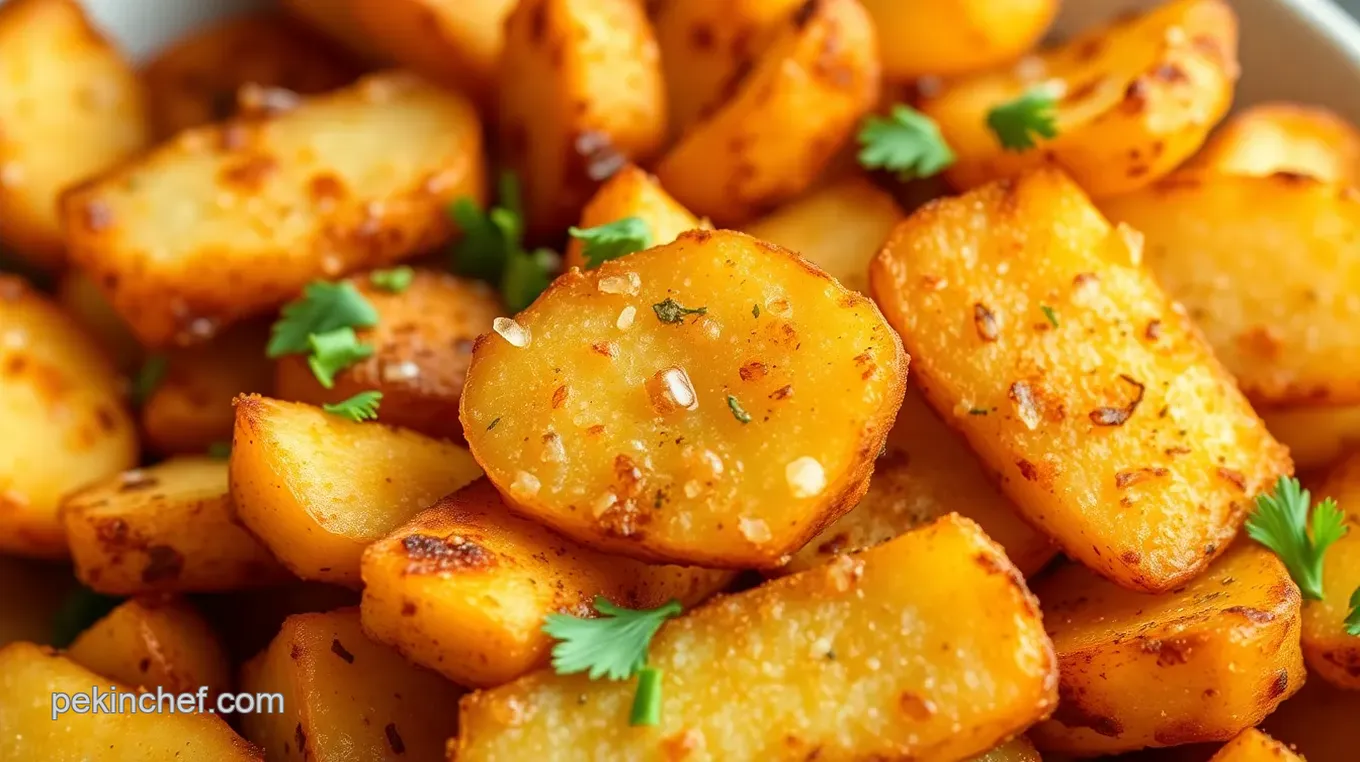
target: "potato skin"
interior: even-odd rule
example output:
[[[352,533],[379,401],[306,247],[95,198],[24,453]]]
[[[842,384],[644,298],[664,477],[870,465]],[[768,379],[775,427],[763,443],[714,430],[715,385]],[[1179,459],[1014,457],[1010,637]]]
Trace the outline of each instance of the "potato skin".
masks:
[[[601,186],[582,211],[579,228],[591,228],[630,217],[638,217],[645,221],[652,234],[653,245],[669,244],[684,231],[708,227],[670,196],[654,177],[632,164],[620,170]],[[569,242],[564,257],[564,266],[586,269],[587,263],[583,254],[584,242],[573,237]]]
[[[1186,317],[1136,263],[1139,242],[1132,230],[1110,228],[1075,184],[1056,170],[1044,170],[927,205],[901,225],[871,266],[871,290],[913,357],[913,379],[939,414],[964,435],[1028,520],[1052,536],[1068,555],[1121,585],[1151,593],[1173,589],[1196,575],[1233,539],[1253,496],[1292,469],[1286,450],[1274,441]]]
[[[1317,499],[1331,497],[1345,514],[1346,534],[1327,550],[1323,558],[1324,600],[1309,602],[1303,609],[1302,640],[1303,654],[1311,671],[1317,676],[1345,689],[1360,690],[1360,638],[1347,634],[1345,621],[1350,611],[1349,598],[1360,585],[1360,453],[1352,453],[1331,470],[1322,485],[1312,491]]]
[[[94,276],[114,306],[146,346],[199,343],[244,318],[269,311],[295,295],[311,280],[387,265],[446,243],[456,232],[446,213],[447,203],[461,196],[482,200],[481,128],[475,110],[467,100],[401,72],[369,75],[349,88],[302,100],[298,107],[278,113],[250,112],[224,123],[185,131],[171,141],[62,196],[63,219],[72,259]],[[348,126],[341,132],[320,127],[339,123]],[[152,210],[180,209],[172,218]]]
[[[725,105],[689,129],[655,167],[660,183],[685,207],[723,227],[740,224],[770,210],[807,189],[828,164],[864,114],[874,106],[879,96],[878,48],[872,22],[858,0],[810,0],[784,22]]]
[[[1020,67],[964,77],[949,84],[939,96],[924,99],[919,108],[936,121],[958,159],[945,176],[956,188],[965,189],[1051,163],[1065,170],[1094,198],[1135,190],[1165,175],[1199,149],[1213,125],[1227,113],[1238,72],[1236,18],[1226,0],[1172,0],[1146,13],[1085,32],[1038,56],[1042,66]],[[1037,147],[1020,153],[1005,151],[987,126],[986,115],[993,107],[1017,99],[1035,86],[1057,81],[1062,93],[1055,110],[1057,138],[1040,141]],[[1026,71],[1041,71],[1043,80],[1026,78]]]
[[[275,366],[274,393],[278,398],[315,404],[337,403],[368,389],[382,392],[380,418],[385,424],[409,428],[432,437],[461,441],[463,434],[457,411],[475,338],[489,331],[495,318],[506,313],[496,293],[483,284],[421,267],[407,290],[394,294],[373,286],[369,274],[355,275],[348,279],[376,310],[380,319],[374,328],[358,330],[359,340],[376,348],[372,356],[336,374],[334,388],[325,390],[300,354],[281,357]]]
[[[945,0],[941,2],[914,3],[897,0],[861,0],[872,17],[880,39],[885,77],[895,80],[913,80],[928,76],[951,77],[975,72],[1003,64],[1018,58],[1036,44],[1050,25],[1058,9],[1058,0]]]
[[[173,693],[196,692],[202,685],[209,688],[209,700],[230,688],[231,669],[224,651],[211,627],[191,605],[181,600],[149,598],[128,599],[80,634],[67,651],[67,657],[100,675],[130,686],[153,690],[158,687]]]
[[[486,102],[491,94],[505,40],[505,20],[518,0],[350,0],[351,11],[355,21],[388,58],[429,78],[465,92],[480,102]]]
[[[1302,758],[1290,750],[1288,746],[1277,741],[1261,731],[1252,728],[1245,730],[1228,743],[1212,758],[1209,762],[1305,762]]]
[[[794,253],[731,231],[689,231],[670,244],[629,255],[587,272],[569,271],[516,320],[532,339],[521,349],[495,333],[478,340],[461,405],[468,446],[513,510],[589,547],[644,560],[725,568],[771,568],[854,505],[862,494],[903,394],[907,361],[897,337],[868,299],[848,291]],[[666,300],[707,311],[667,324],[659,315]],[[675,404],[677,384],[694,405]]]
[[[1036,603],[1000,549],[969,520],[951,516],[861,554],[710,603],[664,625],[649,649],[648,664],[663,671],[663,708],[659,727],[630,729],[626,719],[634,688],[633,682],[590,681],[582,674],[559,676],[546,669],[496,689],[474,693],[462,699],[459,737],[449,745],[458,762],[531,759],[547,762],[581,758],[581,749],[593,749],[601,759],[663,759],[668,750],[701,749],[706,758],[729,760],[808,759],[963,759],[982,753],[1049,713],[1056,699],[1054,659],[1037,614]]]
[[[1258,104],[1238,113],[1226,121],[1192,159],[1188,166],[1231,174],[1263,176],[1279,173],[1300,174],[1328,183],[1353,186],[1360,182],[1360,131],[1336,113],[1321,107],[1285,102]]]
[[[0,244],[40,267],[57,268],[67,257],[56,210],[57,197],[67,186],[79,182],[142,149],[150,139],[146,125],[146,100],[143,86],[129,63],[86,19],[79,3],[72,0],[12,0],[0,7],[0,220]]]

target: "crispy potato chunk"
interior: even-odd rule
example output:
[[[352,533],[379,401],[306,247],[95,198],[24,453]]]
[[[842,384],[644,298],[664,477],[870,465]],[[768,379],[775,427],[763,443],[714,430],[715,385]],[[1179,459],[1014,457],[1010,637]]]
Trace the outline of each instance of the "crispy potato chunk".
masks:
[[[396,294],[374,286],[368,273],[348,279],[380,315],[376,327],[358,330],[359,341],[374,347],[373,355],[336,374],[332,389],[322,387],[303,355],[286,355],[276,363],[274,391],[279,398],[316,404],[337,403],[368,389],[382,392],[380,416],[383,423],[409,428],[434,437],[462,441],[463,433],[458,417],[458,405],[476,337],[489,331],[495,318],[505,313],[497,294],[483,284],[424,268],[417,269],[409,288]]]
[[[1272,435],[1289,448],[1291,457],[1300,471],[1325,467],[1335,462],[1347,451],[1360,445],[1360,405],[1342,406],[1266,408],[1258,411]]]
[[[353,16],[369,38],[391,59],[432,79],[465,91],[480,101],[487,100],[491,93],[505,39],[505,20],[518,0],[350,0]]]
[[[1262,729],[1281,741],[1289,744],[1310,762],[1353,762],[1358,735],[1355,719],[1360,714],[1360,692],[1342,690],[1324,680],[1310,679],[1299,692],[1279,705],[1278,709],[1266,718],[1262,724]]]
[[[466,448],[379,423],[356,423],[308,405],[249,395],[238,399],[229,479],[232,497],[242,522],[295,574],[301,578],[354,586],[360,583],[360,557],[366,546],[384,536],[441,497],[482,475]]]
[[[898,0],[861,0],[873,19],[880,39],[885,77],[897,80],[913,80],[928,76],[954,76],[975,72],[1012,61],[1033,47],[1048,28],[1058,10],[1059,0],[947,0],[940,2],[902,2]]]
[[[1279,742],[1262,732],[1253,728],[1245,730],[1228,743],[1212,758],[1211,762],[1305,762],[1302,758],[1289,749],[1286,745]]]
[[[402,73],[372,75],[345,89],[304,100],[293,109],[251,111],[229,122],[185,131],[174,140],[63,196],[63,213],[72,259],[93,275],[145,345],[203,342],[229,323],[267,311],[297,294],[309,280],[386,265],[447,242],[455,232],[445,208],[456,197],[482,198],[481,128],[475,111],[467,100]]]
[[[1360,131],[1334,112],[1324,108],[1278,101],[1254,106],[1234,115],[1215,133],[1191,162],[1191,166],[1232,174],[1263,176],[1279,173],[1302,174],[1325,182],[1353,186],[1360,180]]]
[[[123,762],[162,762],[169,759],[191,759],[197,762],[264,762],[263,753],[234,733],[220,717],[209,714],[169,712],[63,712],[53,721],[53,694],[62,693],[72,697],[79,693],[90,693],[93,686],[108,686],[108,680],[52,650],[27,643],[15,643],[0,649],[0,760],[119,760]]]
[[[590,547],[646,560],[720,567],[772,568],[860,499],[903,394],[907,363],[898,339],[869,300],[844,288],[791,252],[731,231],[691,231],[670,244],[611,261],[590,272],[569,271],[514,321],[478,341],[462,401],[462,418],[471,450],[513,509]]]
[[[1352,594],[1360,585],[1360,453],[1354,453],[1338,465],[1315,492],[1318,498],[1332,497],[1346,515],[1347,533],[1327,550],[1323,558],[1323,601],[1310,601],[1303,610],[1302,648],[1309,667],[1316,675],[1343,688],[1355,690],[1360,689],[1360,638],[1346,633],[1346,619],[1351,609],[1349,602]]]
[[[434,669],[460,685],[479,687],[498,686],[546,663],[552,641],[541,629],[548,614],[569,612],[577,616],[592,615],[591,603],[598,594],[629,608],[653,608],[674,599],[690,607],[727,585],[734,576],[729,572],[672,566],[654,566],[589,550],[510,513],[491,483],[481,480],[442,500],[366,550],[361,564],[365,586],[362,609],[365,632],[394,647],[411,661]]]
[[[97,286],[89,277],[77,270],[72,269],[64,272],[57,282],[54,296],[59,306],[88,334],[94,338],[119,372],[129,375],[135,372],[141,363],[143,350],[128,326],[114,310]]]
[[[230,688],[230,665],[213,629],[190,604],[176,599],[129,599],[79,635],[67,651],[68,658],[99,674],[130,686],[151,689],[158,687],[173,693],[195,692],[202,686],[208,687],[210,698]]]
[[[1035,604],[1014,567],[973,522],[952,515],[864,553],[713,602],[663,626],[648,651],[648,664],[662,671],[664,683],[661,725],[635,729],[626,722],[634,682],[589,681],[584,674],[559,676],[546,669],[499,688],[470,695],[462,701],[459,738],[450,744],[460,762],[513,759],[554,760],[579,759],[586,748],[607,759],[662,758],[668,750],[686,749],[699,758],[730,760],[807,759],[964,759],[983,752],[1048,714],[1055,700],[1055,665]]]
[[[96,344],[61,310],[18,278],[0,274],[0,420],[4,421],[4,435],[0,435],[0,552],[42,557],[65,557],[69,551],[57,511],[60,500],[71,491],[135,465],[138,453],[136,432],[123,396],[123,383]]]
[[[364,760],[368,762],[395,762],[442,759],[444,743],[457,727],[451,708],[464,691],[435,675],[405,662],[397,653],[368,639],[362,632],[358,611],[352,608],[325,613],[290,616],[268,649],[242,667],[242,691],[283,694],[285,712],[242,714],[242,730],[246,736],[263,747],[270,760],[280,762],[291,760]]]
[[[672,198],[651,175],[633,165],[628,165],[603,184],[583,210],[579,228],[591,228],[630,217],[637,217],[646,222],[651,233],[654,245],[670,243],[683,232],[707,226]],[[583,255],[584,242],[572,237],[565,254],[565,266],[586,268],[588,264]]]
[[[1032,743],[1025,736],[1019,736],[973,759],[969,762],[1042,762],[1042,759]]]
[[[1125,590],[1073,564],[1035,583],[1034,588],[1043,604],[1044,621],[1058,655],[1061,672],[1060,703],[1052,719],[1033,728],[1029,735],[1041,750],[1087,755],[1228,739],[1254,725],[1303,684],[1304,670],[1299,646],[1300,594],[1277,557],[1259,546],[1243,542],[1224,555],[1204,573],[1173,592],[1152,596]]]
[[[805,191],[829,163],[861,117],[875,105],[879,92],[878,48],[872,22],[857,0],[810,0],[785,21],[723,106],[690,128],[657,165],[656,174],[665,188],[688,209],[725,227],[746,221]]]
[[[642,6],[635,0],[525,0],[517,5],[505,23],[505,48],[499,72],[499,145],[502,161],[522,182],[527,229],[532,238],[555,238],[579,218],[581,210],[601,182],[630,160],[646,163],[662,146],[666,129],[666,98],[656,42]]]
[[[1214,124],[1227,112],[1238,72],[1236,18],[1226,0],[1172,0],[1149,12],[1082,33],[1055,48],[1040,53],[1034,66],[1014,67],[957,79],[935,97],[924,99],[920,108],[935,120],[959,159],[945,174],[955,187],[969,188],[1049,163],[1065,169],[1091,196],[1105,196],[1137,189],[1168,173],[1198,149]],[[1040,87],[1058,91],[1054,113],[1057,136],[1023,152],[1006,151],[986,124],[989,111]],[[938,36],[938,30],[930,29],[921,32]]]
[[[1136,263],[1139,241],[1132,231],[1107,225],[1076,185],[1056,170],[1045,170],[926,206],[901,225],[872,265],[872,291],[913,356],[913,377],[942,418],[961,431],[1028,520],[1051,535],[1067,554],[1123,586],[1153,592],[1173,589],[1198,574],[1235,535],[1253,496],[1291,468],[1286,450],[1272,439],[1189,321]]]
[[[13,0],[0,6],[0,221],[0,243],[37,265],[54,268],[65,259],[63,240],[56,210],[57,197],[64,189],[141,150],[148,141],[144,90],[130,64],[88,21],[75,0]]]
[[[174,458],[146,468],[123,472],[65,499],[61,513],[78,577],[90,588],[107,594],[126,595],[159,591],[216,592],[279,582],[289,577],[265,547],[239,524],[228,490],[228,464],[223,460],[189,456]]]

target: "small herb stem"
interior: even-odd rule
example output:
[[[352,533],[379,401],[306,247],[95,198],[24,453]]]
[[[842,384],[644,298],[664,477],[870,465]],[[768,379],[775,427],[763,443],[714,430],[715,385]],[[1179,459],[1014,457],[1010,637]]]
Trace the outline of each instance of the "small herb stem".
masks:
[[[630,726],[654,726],[660,724],[661,712],[662,680],[663,670],[644,665],[637,673],[637,685],[630,715]]]

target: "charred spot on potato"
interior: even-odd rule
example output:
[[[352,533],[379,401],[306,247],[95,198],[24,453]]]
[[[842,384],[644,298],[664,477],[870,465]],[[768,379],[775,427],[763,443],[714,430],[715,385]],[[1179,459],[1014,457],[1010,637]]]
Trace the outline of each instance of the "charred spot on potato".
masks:
[[[1276,615],[1272,612],[1263,610],[1252,607],[1240,606],[1232,606],[1223,609],[1224,613],[1239,615],[1256,624],[1264,624],[1276,620]]]
[[[1123,725],[1117,718],[1101,714],[1082,704],[1083,696],[1081,690],[1060,681],[1059,688],[1059,703],[1052,715],[1053,720],[1069,728],[1086,728],[1102,736],[1114,738],[1123,734]]]
[[[401,543],[407,558],[406,573],[411,574],[428,574],[437,572],[487,568],[494,563],[494,557],[483,548],[471,540],[457,535],[446,538],[422,534],[412,534],[403,538]]]
[[[405,745],[403,740],[398,731],[395,723],[388,723],[383,730],[389,747],[394,754],[401,755],[405,753]]]
[[[995,342],[999,335],[999,327],[994,313],[981,303],[974,303],[973,318],[976,332],[980,339],[986,342]]]
[[[1133,399],[1123,407],[1101,407],[1089,412],[1089,419],[1098,426],[1122,426],[1134,413],[1143,400],[1145,392],[1145,385],[1125,374],[1120,374],[1119,378],[1126,383],[1134,387],[1136,391]]]
[[[147,561],[142,571],[141,577],[143,582],[150,584],[176,579],[180,574],[184,565],[184,558],[180,552],[168,545],[153,545],[146,548]]]
[[[1164,476],[1170,473],[1165,467],[1143,467],[1124,470],[1117,473],[1115,479],[1116,487],[1122,489],[1147,480]]]
[[[1219,477],[1232,484],[1239,490],[1245,492],[1246,490],[1246,478],[1243,473],[1237,470],[1219,466],[1216,471]]]
[[[349,664],[353,664],[355,660],[354,655],[345,648],[338,638],[334,638],[331,644],[331,652]]]

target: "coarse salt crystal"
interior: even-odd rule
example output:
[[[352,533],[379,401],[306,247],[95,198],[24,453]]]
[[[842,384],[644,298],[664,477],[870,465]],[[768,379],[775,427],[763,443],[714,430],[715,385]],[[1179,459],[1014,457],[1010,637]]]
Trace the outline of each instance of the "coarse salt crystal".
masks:
[[[531,340],[529,329],[519,324],[513,319],[498,316],[493,322],[493,330],[514,347],[521,348],[528,346]]]
[[[808,456],[802,456],[786,465],[786,479],[794,496],[799,498],[816,496],[825,489],[826,481],[824,470],[818,460]]]
[[[685,370],[678,367],[668,367],[657,372],[647,384],[647,390],[654,409],[660,413],[669,413],[677,409],[692,410],[697,409],[698,405],[697,395]]]
[[[766,521],[762,519],[751,519],[743,517],[739,519],[739,530],[746,539],[756,544],[762,544],[769,541],[772,536],[770,529]]]
[[[622,275],[601,277],[597,284],[597,288],[601,293],[612,294],[635,295],[639,292],[641,284],[640,276],[633,272],[628,272]]]
[[[616,324],[617,328],[621,330],[626,330],[632,326],[636,315],[636,308],[630,305],[623,308],[618,317]]]
[[[539,479],[532,474],[525,471],[519,471],[511,485],[511,491],[528,496],[533,496],[537,494],[541,486]]]
[[[382,371],[382,378],[384,381],[393,382],[413,379],[419,376],[420,370],[419,366],[415,362],[409,361],[403,361],[396,363],[390,363],[384,364]]]
[[[592,515],[596,518],[600,517],[617,503],[617,498],[614,493],[608,492],[599,496],[592,504]]]
[[[560,436],[554,432],[549,432],[543,436],[544,449],[542,455],[542,459],[546,462],[555,462],[559,463],[566,460],[565,449]]]

